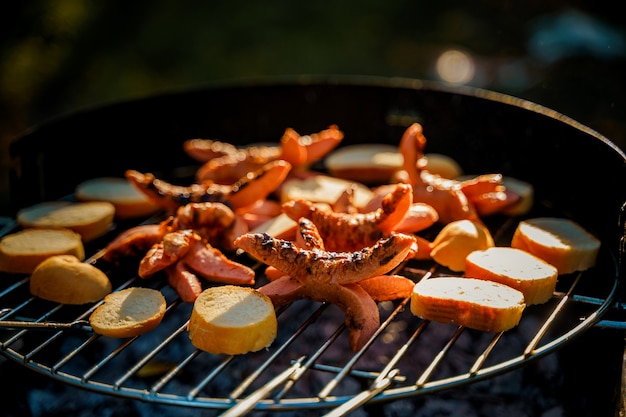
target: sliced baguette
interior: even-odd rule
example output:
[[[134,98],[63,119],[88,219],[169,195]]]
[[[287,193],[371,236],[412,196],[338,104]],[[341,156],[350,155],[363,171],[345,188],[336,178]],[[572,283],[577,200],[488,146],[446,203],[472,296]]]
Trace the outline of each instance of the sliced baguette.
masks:
[[[98,202],[80,202],[58,201],[48,201],[24,208],[18,211],[17,216],[17,221],[23,228],[31,228],[35,227],[42,228],[58,227],[70,229],[81,235],[84,242],[89,242],[105,234],[110,228],[113,222],[115,213],[115,207],[111,203],[102,201]]]
[[[524,295],[526,305],[541,304],[552,298],[556,285],[559,271],[553,266],[541,259],[521,249],[506,247],[492,247],[487,249],[470,253],[466,258],[465,276],[497,282],[504,284],[521,291]]]
[[[403,157],[396,146],[385,144],[358,144],[342,147],[332,152],[325,160],[325,165],[331,175],[347,180],[361,182],[367,184],[376,184],[387,183],[392,177],[394,173],[402,167]]]
[[[151,200],[143,193],[136,188],[132,183],[125,178],[119,177],[98,177],[82,182],[76,187],[75,192],[77,200],[82,201],[106,201],[112,203],[115,208],[115,216],[120,219],[125,219],[141,217],[150,215],[159,210],[159,206]]]
[[[354,198],[354,204],[358,207],[363,207],[372,199],[373,193],[368,187],[360,183],[321,174],[315,174],[302,178],[291,178],[285,181],[280,188],[280,198],[283,203],[288,201],[301,199],[321,203],[334,204],[345,191],[351,187],[355,187]]]
[[[298,224],[295,220],[291,219],[286,213],[280,213],[280,214],[258,225],[249,232],[254,233],[266,233],[273,237],[281,239],[294,239],[295,237]]]
[[[500,283],[472,278],[456,277],[438,277],[420,281],[414,287],[411,295],[410,306],[411,311],[414,315],[424,319],[438,322],[456,324],[483,331],[496,332],[506,331],[518,325],[525,307],[524,296],[520,291]]]
[[[511,247],[522,249],[542,259],[557,268],[559,274],[566,274],[585,270],[595,265],[600,246],[600,240],[588,232],[574,221],[565,218],[542,217],[524,220],[519,223],[512,238]]]
[[[277,335],[277,320],[273,304],[269,297],[252,288],[229,285],[207,288],[195,300],[188,327],[189,336],[192,344],[198,349],[212,353],[234,355],[257,351],[270,345]]]
[[[39,264],[34,270],[31,276],[29,285],[31,294],[43,299],[63,304],[79,305],[99,301],[112,291],[111,281],[103,271],[90,264],[82,262],[75,255],[56,255],[48,258]]]
[[[166,300],[159,290],[140,287],[130,287],[110,294],[104,297],[104,302],[93,311],[89,318],[89,322],[95,333],[114,338],[128,338],[146,333],[154,329],[162,322],[166,309]]]
[[[427,153],[424,155],[425,163],[425,169],[429,171],[432,174],[438,175],[447,179],[455,179],[463,174],[463,170],[457,161],[448,155],[436,153]]]
[[[334,151],[325,160],[325,166],[332,175],[346,180],[357,181],[367,184],[380,184],[387,183],[395,177],[402,169],[404,158],[397,146],[379,143],[347,145]],[[457,161],[447,155],[436,153],[425,153],[423,160],[424,168],[433,174],[439,175],[444,178],[453,179],[461,175],[463,171]]]
[[[42,228],[27,229],[4,236],[0,241],[0,271],[12,273],[32,273],[35,267],[48,258],[55,255],[67,254],[76,256],[81,261],[85,259],[85,252],[81,236],[77,233],[69,229],[59,228],[54,229]]]

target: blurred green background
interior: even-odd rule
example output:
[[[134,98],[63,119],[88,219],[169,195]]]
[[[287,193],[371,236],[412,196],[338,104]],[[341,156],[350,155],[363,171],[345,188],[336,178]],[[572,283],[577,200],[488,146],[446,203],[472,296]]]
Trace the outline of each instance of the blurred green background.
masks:
[[[624,148],[626,143],[626,103],[624,77],[626,66],[626,22],[618,1],[570,2],[552,0],[519,2],[490,0],[421,2],[413,0],[381,1],[365,0],[294,2],[285,0],[269,2],[241,1],[144,1],[36,0],[4,3],[0,17],[0,215],[5,214],[9,142],[25,130],[56,115],[86,107],[218,82],[269,76],[323,74],[397,76],[458,83],[494,90],[534,101],[565,114],[600,132]],[[448,67],[438,68],[445,56]]]

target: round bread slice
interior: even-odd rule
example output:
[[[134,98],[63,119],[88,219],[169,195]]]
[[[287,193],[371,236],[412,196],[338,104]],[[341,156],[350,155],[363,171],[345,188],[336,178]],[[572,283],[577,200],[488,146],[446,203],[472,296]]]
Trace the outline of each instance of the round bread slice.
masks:
[[[337,177],[348,180],[357,181],[368,184],[378,184],[388,182],[395,172],[402,167],[403,157],[399,152],[397,147],[389,144],[357,144],[342,147],[332,152],[325,160],[325,165],[329,172]]]
[[[436,153],[425,153],[424,158],[426,162],[424,168],[432,174],[438,175],[447,179],[454,179],[462,175],[463,175],[463,170],[457,161],[448,155]]]
[[[75,190],[76,198],[80,201],[106,201],[112,203],[115,207],[115,216],[120,219],[127,219],[148,216],[159,210],[159,206],[148,198],[145,194],[140,191],[129,181],[125,178],[117,177],[100,177],[84,181],[77,186]]]
[[[522,249],[542,259],[557,268],[559,274],[566,274],[585,270],[595,265],[601,242],[574,221],[565,218],[545,217],[524,220],[519,223],[512,238],[511,247]]]
[[[432,244],[432,249],[429,254],[436,262],[456,272],[461,272],[465,270],[466,264],[465,260],[467,255],[476,250],[481,250],[495,246],[493,238],[489,230],[481,223],[469,220],[459,220],[446,224],[437,235]]]
[[[93,311],[89,318],[90,324],[95,333],[114,338],[128,338],[140,335],[155,329],[162,322],[166,309],[166,300],[159,290],[141,287],[130,287],[104,296],[104,302]]]
[[[334,204],[345,191],[351,187],[355,187],[354,200],[355,207],[364,207],[371,200],[374,195],[372,191],[366,186],[361,183],[321,174],[314,174],[304,178],[295,177],[286,180],[280,187],[280,198],[282,203],[294,200],[302,199],[314,202]]]
[[[413,314],[426,320],[460,325],[479,330],[491,332],[499,332],[508,330],[518,325],[525,307],[524,295],[519,291],[504,284],[472,278],[456,277],[438,277],[419,281],[414,287],[410,302],[410,309]]]
[[[523,293],[526,305],[541,304],[551,299],[556,286],[558,275],[558,269],[543,260],[521,249],[506,247],[493,247],[483,250],[471,252],[466,258],[465,276],[497,282],[513,287]]]
[[[24,208],[18,211],[17,216],[17,221],[22,227],[27,228],[37,227],[40,228],[58,227],[70,229],[81,235],[84,242],[88,242],[105,234],[109,229],[113,221],[115,213],[115,207],[111,203],[102,201],[98,202],[79,202],[57,201],[48,201]]]
[[[69,229],[60,228],[56,229],[40,228],[27,229],[4,236],[0,241],[0,271],[12,273],[20,273],[29,274],[44,260],[55,255],[67,254],[75,256],[81,261],[85,259],[85,252],[81,236],[77,233]]]
[[[39,298],[64,304],[70,304],[79,305],[99,301],[112,291],[112,286],[110,280],[104,272],[92,265],[81,261],[75,255],[56,255],[48,258],[39,264],[34,270],[31,276],[29,285],[31,294]]]
[[[277,320],[273,304],[269,297],[252,288],[229,285],[206,288],[195,300],[188,327],[189,336],[192,344],[198,349],[212,353],[234,355],[257,351],[269,346],[277,336]]]

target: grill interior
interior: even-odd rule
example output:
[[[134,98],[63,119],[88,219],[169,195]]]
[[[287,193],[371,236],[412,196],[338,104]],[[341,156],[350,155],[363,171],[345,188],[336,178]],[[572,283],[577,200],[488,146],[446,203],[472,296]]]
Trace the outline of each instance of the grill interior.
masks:
[[[602,318],[619,300],[620,264],[618,214],[624,192],[599,196],[591,172],[623,179],[623,155],[601,137],[556,114],[502,97],[497,102],[483,93],[433,89],[413,80],[398,84],[347,84],[335,82],[228,87],[180,94],[106,107],[53,121],[32,131],[16,142],[13,153],[20,159],[14,174],[16,207],[49,199],[71,199],[74,184],[97,175],[120,175],[127,168],[149,171],[169,180],[183,182],[194,169],[178,145],[190,137],[212,137],[244,144],[278,136],[287,125],[303,133],[320,129],[311,125],[337,123],[346,134],[345,142],[398,140],[407,120],[424,123],[429,151],[450,154],[470,173],[502,172],[529,181],[536,187],[536,205],[528,217],[547,215],[573,218],[603,240],[597,266],[583,273],[561,276],[551,302],[526,308],[520,326],[499,335],[444,324],[426,322],[410,315],[408,300],[380,303],[381,328],[362,352],[350,353],[342,312],[334,306],[300,300],[279,312],[279,335],[269,349],[241,356],[228,357],[199,352],[190,343],[185,329],[192,305],[180,302],[163,277],[143,280],[137,277],[138,258],[114,267],[99,259],[102,247],[120,232],[138,223],[117,223],[109,234],[86,246],[91,262],[106,271],[116,290],[129,286],[148,286],[163,291],[169,306],[162,324],[154,332],[126,341],[95,336],[83,323],[95,306],[63,306],[30,297],[27,276],[2,276],[0,301],[6,328],[0,330],[1,353],[28,368],[64,382],[101,393],[169,405],[226,410],[236,405],[257,410],[332,409],[365,392],[373,404],[445,390],[499,375],[553,352],[593,326],[613,324]],[[61,138],[70,145],[83,146],[86,140],[103,148],[100,159],[68,165],[67,156],[49,138]],[[411,260],[399,272],[414,280],[454,273],[431,262]],[[498,245],[507,246],[519,219],[495,216],[485,219]],[[46,329],[23,328],[25,323],[74,323],[70,328]],[[257,287],[265,282],[261,269],[243,254],[237,260],[257,268]],[[599,153],[603,162],[587,160],[588,151]],[[557,169],[557,159],[568,161],[572,169]],[[6,321],[18,321],[19,328],[6,327]],[[430,229],[425,237],[432,239],[438,230]],[[159,222],[159,216],[142,222]]]

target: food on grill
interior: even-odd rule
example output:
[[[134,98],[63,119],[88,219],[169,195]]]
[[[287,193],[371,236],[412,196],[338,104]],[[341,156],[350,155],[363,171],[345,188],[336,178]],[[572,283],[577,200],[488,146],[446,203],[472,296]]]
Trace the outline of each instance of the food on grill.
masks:
[[[461,190],[457,181],[434,175],[425,170],[424,149],[426,141],[421,124],[414,123],[405,130],[400,140],[399,149],[403,156],[403,169],[406,173],[408,182],[413,186],[414,201],[426,203],[434,207],[438,212],[440,221],[444,223],[464,219],[477,219],[478,217],[474,207],[470,203],[465,195]]]
[[[347,189],[354,187],[353,199],[354,205],[358,208],[365,206],[373,196],[373,192],[366,186],[360,183],[346,180],[327,175],[313,173],[313,174],[288,178],[282,185],[279,190],[280,198],[281,202],[285,203],[294,200],[306,200],[318,203],[334,204]]]
[[[115,206],[115,217],[121,219],[125,219],[141,217],[150,215],[156,212],[160,207],[153,202],[143,193],[134,187],[126,178],[116,177],[100,177],[87,180],[77,185],[74,193],[78,201],[107,201],[111,203]]]
[[[27,228],[37,227],[40,228],[67,228],[72,230],[81,235],[84,242],[89,242],[103,235],[108,232],[113,222],[115,213],[115,206],[109,202],[100,201],[88,202],[50,201],[37,204],[21,209],[17,213],[17,221],[22,227]]]
[[[202,203],[190,203],[179,207],[175,213],[157,225],[140,225],[121,233],[103,251],[103,259],[110,262],[119,262],[125,257],[141,257],[138,270],[139,277],[148,278],[161,271],[166,273],[169,286],[173,287],[184,302],[193,302],[201,291],[202,287],[199,277],[215,282],[242,285],[254,285],[255,274],[254,270],[227,257],[222,251],[233,252],[236,248],[233,242],[234,238],[247,231],[247,228],[227,205],[219,202],[206,202]]]
[[[419,123],[414,123],[405,130],[400,142],[399,149],[403,156],[403,170],[406,178],[400,180],[410,183],[413,187],[414,201],[426,203],[434,207],[438,212],[440,222],[445,224],[457,220],[478,220],[479,216],[485,216],[500,212],[507,207],[518,202],[520,196],[503,186],[501,174],[484,174],[468,180],[460,181],[453,179],[449,179],[433,173],[428,170],[424,152],[426,141],[422,127]]]
[[[517,202],[503,208],[501,213],[511,216],[519,216],[528,213],[532,207],[534,202],[534,188],[532,184],[522,180],[508,176],[503,176],[503,184],[507,190],[516,194],[520,197]]]
[[[294,242],[275,238],[265,234],[257,234],[247,233],[236,239],[235,244],[256,259],[274,267],[302,282],[314,282],[320,284],[340,284],[356,282],[375,276],[384,274],[390,271],[406,259],[416,241],[412,236],[405,234],[392,233],[389,237],[382,238],[373,245],[354,252],[334,252],[314,249],[310,250],[298,248]]]
[[[403,154],[399,151],[397,146],[380,143],[368,143],[345,146],[334,151],[325,158],[324,164],[329,173],[340,178],[374,185],[394,182],[406,176],[406,172],[403,172]],[[462,175],[462,169],[456,161],[449,156],[437,153],[427,153],[420,159],[424,169],[433,174],[449,179],[453,179]]]
[[[237,355],[260,350],[269,346],[276,339],[278,323],[271,299],[253,288],[228,285],[206,288],[195,301],[187,328],[191,342],[198,349],[216,354]]]
[[[242,285],[254,285],[254,271],[250,268],[234,261],[225,256],[221,251],[200,238],[195,232],[187,229],[168,233],[164,236],[163,240],[152,247],[140,262],[139,273],[140,277],[147,277],[178,262],[182,262],[194,273],[209,280],[218,282]]]
[[[444,154],[434,153],[425,153],[423,159],[425,160],[425,164],[424,168],[432,174],[441,176],[442,178],[451,179],[457,178],[463,174],[463,170],[456,160],[449,156]]]
[[[31,273],[37,265],[46,259],[54,255],[67,254],[76,256],[81,261],[85,259],[85,252],[81,236],[77,233],[69,229],[57,228],[53,229],[41,228],[29,228],[4,236],[0,241],[0,271],[12,273]]]
[[[387,144],[359,144],[342,147],[334,151],[325,158],[325,166],[330,174],[343,179],[360,182],[367,184],[381,184],[389,182],[392,178],[395,172],[399,170],[402,166],[402,154],[399,153],[397,147]]]
[[[201,203],[189,203],[179,207],[176,211],[174,215],[162,222],[162,226],[163,230],[169,232],[181,230],[192,230],[212,245],[218,248],[225,250],[232,251],[236,249],[232,242],[239,235],[247,231],[247,227],[234,212],[234,211],[225,204],[220,202],[205,202]]]
[[[102,259],[108,262],[117,262],[125,258],[140,257],[144,256],[153,245],[162,239],[166,231],[162,228],[161,224],[145,224],[126,229],[111,241],[105,247],[102,255]]]
[[[301,299],[305,299],[336,304],[344,313],[346,317],[345,322],[349,332],[350,346],[355,351],[361,348],[372,336],[378,328],[380,321],[378,307],[372,296],[357,283],[387,273],[404,261],[411,251],[415,241],[411,235],[393,233],[388,237],[381,239],[374,245],[355,252],[330,252],[320,249],[303,249],[295,242],[273,238],[266,234],[257,234],[247,233],[236,239],[235,244],[255,258],[280,271],[282,275],[257,290],[269,296],[276,308]],[[391,283],[394,277],[388,277]],[[314,242],[312,246],[320,246]]]
[[[205,163],[196,171],[196,180],[201,181],[209,180],[224,184],[231,184],[248,173],[259,169],[264,165],[270,162],[281,159],[287,161],[296,169],[304,168],[322,158],[339,144],[343,138],[343,134],[335,124],[326,129],[309,135],[301,135],[291,128],[286,128],[278,146],[249,146],[240,148],[228,143],[206,139],[192,139],[185,142],[182,147],[188,155],[200,162]]]
[[[112,284],[104,272],[91,264],[83,262],[73,255],[54,255],[41,262],[32,273],[29,284],[31,294],[40,298],[58,303],[78,305],[95,302],[100,300],[112,291]]]
[[[253,233],[266,233],[274,237],[282,239],[292,239],[297,228],[297,222],[290,217],[286,213],[282,213],[262,223],[249,231]]]
[[[399,232],[416,233],[426,229],[438,222],[439,218],[437,211],[433,207],[428,204],[419,202],[413,202],[404,216],[400,221],[393,226],[393,230]],[[373,190],[374,195],[367,205],[361,208],[352,210],[342,210],[345,212],[358,212],[365,213],[378,210],[386,199],[389,200],[389,194],[394,193],[400,185],[397,183],[376,186]],[[406,186],[411,186],[407,183],[402,183]]]
[[[556,286],[559,271],[553,266],[541,259],[523,250],[509,247],[492,247],[487,249],[472,252],[466,258],[465,276],[468,277],[488,280],[504,284],[521,291],[524,295],[526,305],[541,304],[551,299]]]
[[[506,331],[518,325],[524,310],[526,306],[522,292],[500,283],[472,278],[456,277],[438,277],[423,280],[415,284],[411,297],[410,306],[411,311],[414,315],[424,319],[438,322],[456,324],[483,331],[496,332]]]
[[[130,287],[104,296],[103,303],[94,310],[89,317],[90,324],[95,333],[114,338],[127,338],[137,336],[148,332],[156,328],[161,322],[165,314],[167,303],[161,292],[155,289],[140,287]]]
[[[255,273],[251,268],[230,259],[192,229],[183,229],[165,233],[161,240],[154,244],[140,261],[138,273],[141,278],[148,278],[160,271],[166,271],[168,283],[175,290],[184,302],[193,302],[200,293],[202,288],[199,277],[214,282],[243,285],[253,285],[255,280]]]
[[[512,238],[511,246],[517,248],[525,250],[549,263],[557,268],[560,275],[585,270],[594,266],[600,246],[600,241],[577,223],[566,218],[544,217],[522,220],[518,225]]]
[[[495,246],[493,238],[488,228],[480,222],[468,220],[457,220],[445,225],[433,240],[430,255],[433,260],[455,272],[461,272],[465,270],[466,266],[466,257],[472,252],[478,250],[483,250]]]
[[[250,206],[238,209],[235,212],[237,216],[243,220],[249,230],[255,228],[268,221],[273,219],[282,213],[281,203],[273,199],[266,199],[264,200],[258,200]]]
[[[183,205],[190,203],[209,202],[227,202],[235,209],[251,206],[258,200],[264,199],[280,186],[287,176],[291,169],[291,164],[283,160],[276,160],[266,164],[258,170],[249,173],[230,185],[220,184],[209,181],[191,184],[187,186],[175,185],[156,177],[150,173],[142,173],[135,170],[129,170],[125,171],[125,177],[150,199],[164,209],[172,211]]]
[[[359,250],[364,247],[373,245],[379,239],[390,234],[406,215],[412,205],[412,193],[411,186],[407,184],[396,184],[387,196],[383,199],[379,208],[367,213],[340,213],[322,207],[309,200],[292,200],[283,204],[283,212],[296,221],[302,217],[308,218],[314,223],[323,239],[328,250],[345,252]],[[434,224],[430,221],[424,228]]]
[[[375,302],[388,301],[410,297],[415,284],[412,280],[401,275],[392,274],[394,275],[381,275],[359,281],[358,283],[370,296]]]

